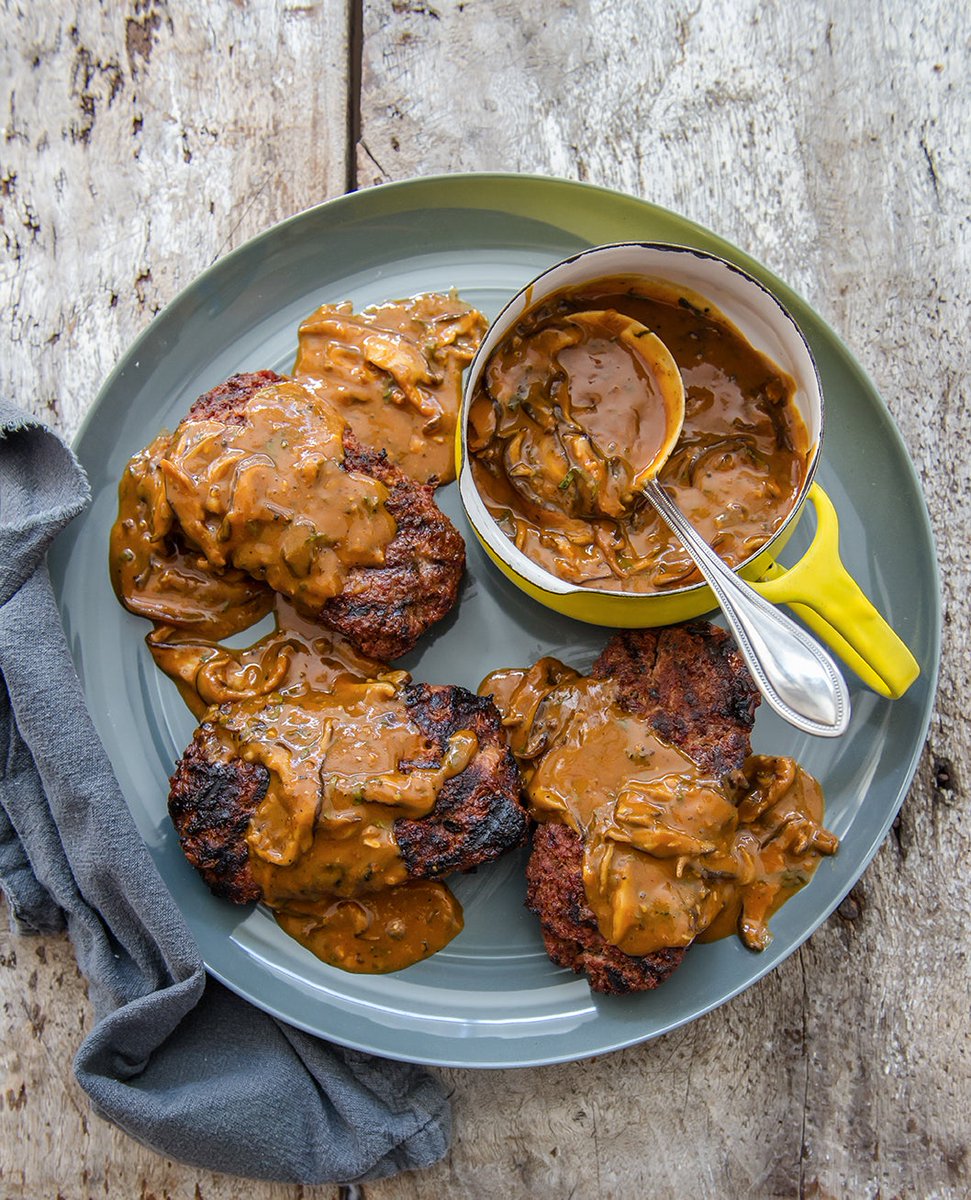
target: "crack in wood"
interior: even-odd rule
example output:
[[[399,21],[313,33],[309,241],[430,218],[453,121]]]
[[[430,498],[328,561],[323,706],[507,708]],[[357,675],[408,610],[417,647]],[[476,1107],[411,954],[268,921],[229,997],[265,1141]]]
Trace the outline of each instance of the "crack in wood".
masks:
[[[232,243],[237,232],[248,214],[266,190],[273,176],[271,171],[264,178],[261,184],[251,197],[249,201],[242,210],[238,218],[211,260],[214,263],[226,250]]]
[[[365,141],[361,139],[358,144],[362,150],[375,166],[385,180],[390,178],[388,173],[372,152]]]
[[[346,144],[346,169],[345,190],[350,193],[358,189],[357,163],[357,147],[361,140],[362,105],[363,45],[363,0],[348,0],[348,29],[347,40],[348,50]]]
[[[942,204],[939,189],[939,179],[932,155],[924,137],[922,133],[919,139],[919,144],[924,156],[931,185],[938,207]]]

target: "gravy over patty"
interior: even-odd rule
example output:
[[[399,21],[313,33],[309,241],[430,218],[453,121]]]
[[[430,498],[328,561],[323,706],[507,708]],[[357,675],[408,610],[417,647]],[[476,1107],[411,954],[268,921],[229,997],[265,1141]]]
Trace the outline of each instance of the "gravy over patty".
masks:
[[[407,674],[386,666],[454,604],[464,563],[463,539],[433,503],[433,485],[417,481],[354,432],[351,401],[340,393],[338,365],[355,349],[402,388],[387,402],[411,405],[412,453],[426,437],[436,464],[455,423],[461,367],[476,346],[482,317],[457,300],[423,297],[356,318],[342,310],[316,319],[300,336],[308,372],[294,380],[267,371],[235,376],[198,399],[173,434],[161,434],[128,464],[119,489],[119,513],[111,534],[110,568],[121,603],[154,623],[146,641],[158,667],[171,677],[200,724],[172,779],[168,806],[185,851],[215,893],[236,901],[263,900],[286,931],[325,961],[350,972],[397,971],[444,947],[462,928],[462,908],[439,877],[489,861],[522,839],[526,826],[518,775],[492,704],[458,688],[412,685]],[[225,642],[272,611],[275,628],[241,650]],[[339,346],[331,355],[314,339],[333,321]],[[425,344],[415,354],[408,333],[425,327]],[[347,369],[348,388],[364,376]]]
[[[350,304],[322,305],[301,324],[294,376],[318,379],[364,445],[386,450],[392,461],[419,481],[445,483],[455,478],[454,436],[460,399],[462,372],[474,356],[487,326],[482,314],[453,295],[429,294],[370,306],[355,314]]]
[[[740,768],[726,773],[699,764],[688,753],[660,735],[654,722],[623,705],[617,679],[583,675],[548,657],[530,667],[493,672],[479,688],[495,699],[523,773],[530,813],[539,822],[562,822],[583,839],[583,890],[604,939],[627,955],[640,956],[736,932],[750,949],[761,950],[769,943],[768,917],[812,877],[821,856],[834,853],[838,840],[822,828],[823,798],[819,784],[790,758],[748,755]]]

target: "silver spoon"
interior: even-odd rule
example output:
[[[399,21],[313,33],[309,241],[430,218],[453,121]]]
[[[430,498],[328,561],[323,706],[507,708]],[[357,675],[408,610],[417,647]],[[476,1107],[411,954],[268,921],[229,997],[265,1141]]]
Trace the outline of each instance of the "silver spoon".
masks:
[[[792,726],[815,736],[836,737],[845,732],[852,711],[846,682],[833,660],[807,632],[765,599],[725,565],[682,514],[655,477],[642,484],[643,495],[678,536],[717,599],[740,650],[759,689],[768,704]]]
[[[635,475],[633,483],[677,535],[716,597],[753,678],[765,700],[787,722],[806,733],[826,737],[841,736],[849,724],[851,709],[847,685],[833,659],[804,629],[752,589],[718,557],[680,511],[656,478],[681,434],[686,409],[682,377],[667,347],[638,321],[628,317],[629,326],[618,336],[638,354],[654,377],[665,406],[665,436],[650,462]],[[573,321],[595,321],[603,318],[600,312],[572,314]]]

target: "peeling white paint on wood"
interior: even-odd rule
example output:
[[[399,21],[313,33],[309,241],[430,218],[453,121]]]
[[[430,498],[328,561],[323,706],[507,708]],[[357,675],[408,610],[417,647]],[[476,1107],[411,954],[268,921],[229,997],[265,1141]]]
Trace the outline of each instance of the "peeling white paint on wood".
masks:
[[[133,5],[4,6],[0,107],[0,190],[4,263],[0,280],[0,337],[10,346],[0,362],[3,392],[73,433],[117,358],[157,312],[206,266],[268,225],[344,190],[346,177],[348,24],[344,3],[306,7],[234,4],[202,6],[194,16],[186,6],[143,0]]]
[[[454,1092],[456,1139],[448,1161],[424,1173],[365,1186],[367,1200],[482,1196],[965,1196],[971,1188],[968,930],[971,926],[967,807],[971,644],[964,603],[971,571],[971,479],[967,466],[971,326],[970,21],[964,7],[941,2],[812,3],[489,0],[364,3],[358,145],[347,141],[357,88],[345,3],[278,5],[259,0],[187,8],[154,0],[105,7],[81,0],[61,15],[8,2],[0,16],[0,190],[2,383],[6,393],[72,433],[119,354],[164,303],[211,261],[273,222],[344,189],[350,160],[360,185],[452,170],[530,171],[593,181],[672,207],[742,246],[801,291],[851,346],[886,398],[923,480],[944,569],[945,645],[937,712],[918,775],[895,831],[850,897],[799,953],[736,1001],[660,1041],[581,1064],[525,1071],[443,1071]],[[337,1191],[242,1183],[161,1160],[91,1115],[70,1074],[70,1058],[90,1020],[83,985],[64,939],[18,940],[0,934],[4,1034],[0,1058],[0,1191],[14,1197],[335,1197]]]

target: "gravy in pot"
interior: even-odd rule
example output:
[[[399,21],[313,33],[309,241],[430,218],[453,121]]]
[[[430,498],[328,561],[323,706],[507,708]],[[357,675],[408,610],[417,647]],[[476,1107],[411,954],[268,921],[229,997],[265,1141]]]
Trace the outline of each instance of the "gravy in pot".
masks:
[[[618,404],[631,414],[630,391],[637,386],[627,356],[607,338],[571,346],[566,361],[560,345],[576,313],[613,311],[638,321],[667,347],[681,374],[686,394],[683,431],[658,476],[689,521],[731,567],[741,564],[771,539],[794,507],[807,473],[812,446],[794,399],[795,383],[701,298],[679,295],[669,285],[616,277],[565,290],[527,311],[494,352],[480,378],[469,412],[468,439],[474,482],[488,510],[503,532],[532,560],[566,582],[602,589],[647,593],[698,583],[700,576],[678,539],[648,504],[632,495],[618,510],[609,494],[611,481],[629,479],[642,464],[600,453],[587,463],[572,452],[570,410],[578,394],[586,407]],[[597,504],[606,489],[609,502]],[[533,452],[538,441],[545,454]]]

